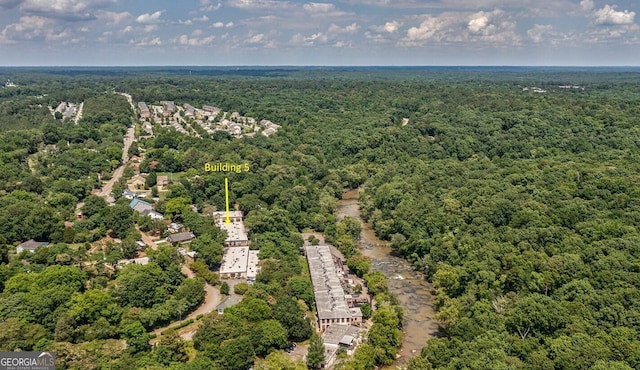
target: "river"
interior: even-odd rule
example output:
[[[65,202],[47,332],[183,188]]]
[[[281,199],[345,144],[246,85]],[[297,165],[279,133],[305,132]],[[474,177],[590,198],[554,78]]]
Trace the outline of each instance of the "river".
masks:
[[[405,312],[403,326],[403,339],[401,348],[399,352],[400,357],[395,361],[394,366],[405,368],[410,358],[418,354],[428,338],[436,337],[439,331],[438,323],[433,318],[434,314],[432,289],[432,285],[419,273],[414,270],[411,264],[404,259],[392,254],[392,250],[387,242],[378,239],[371,225],[361,220],[358,198],[358,190],[354,189],[343,193],[343,199],[337,202],[337,215],[338,219],[348,216],[356,218],[361,221],[362,231],[359,245],[363,254],[372,259],[372,269],[381,271],[388,277],[390,290],[399,300]]]

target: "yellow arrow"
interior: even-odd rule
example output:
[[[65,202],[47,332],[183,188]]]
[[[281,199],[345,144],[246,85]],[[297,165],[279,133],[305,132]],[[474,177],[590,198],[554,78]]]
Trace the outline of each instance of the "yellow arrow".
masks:
[[[226,211],[226,218],[225,222],[228,224],[232,223],[231,222],[230,220],[229,201],[229,197],[228,182],[228,178],[225,178],[225,191]]]

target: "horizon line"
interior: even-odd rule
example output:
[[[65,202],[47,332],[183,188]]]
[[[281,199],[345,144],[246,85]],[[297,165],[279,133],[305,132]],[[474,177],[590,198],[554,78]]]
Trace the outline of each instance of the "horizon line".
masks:
[[[182,65],[178,64],[156,65],[70,65],[0,65],[0,68],[178,68],[176,67],[187,68],[191,67],[198,68],[431,68],[436,67],[440,68],[444,67],[453,68],[640,68],[640,65],[545,65],[521,65],[497,64],[493,65],[485,64],[476,65],[448,64],[418,65],[374,64],[369,65],[309,64],[293,64],[271,65],[248,64],[226,65],[206,65],[186,64]]]

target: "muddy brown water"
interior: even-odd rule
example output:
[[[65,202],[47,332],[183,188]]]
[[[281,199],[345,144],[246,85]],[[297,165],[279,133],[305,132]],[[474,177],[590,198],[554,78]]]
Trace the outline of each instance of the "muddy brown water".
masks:
[[[341,219],[346,216],[357,218],[362,223],[362,231],[359,243],[362,253],[372,259],[372,269],[381,271],[388,277],[390,290],[399,300],[405,312],[403,324],[403,339],[398,358],[390,368],[406,366],[410,358],[419,354],[427,339],[436,337],[439,331],[438,323],[433,319],[434,315],[432,286],[420,273],[416,272],[408,261],[392,254],[392,250],[387,242],[378,239],[371,225],[361,220],[358,198],[358,188],[343,193],[343,198],[337,202],[337,218]]]

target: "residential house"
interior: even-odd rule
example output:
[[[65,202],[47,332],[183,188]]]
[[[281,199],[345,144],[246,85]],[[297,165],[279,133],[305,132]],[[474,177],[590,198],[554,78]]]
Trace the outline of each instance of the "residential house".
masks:
[[[163,116],[167,117],[171,115],[176,108],[175,105],[176,104],[172,101],[161,101],[160,103],[164,106]]]
[[[273,128],[268,128],[264,130],[263,129],[262,134],[266,137],[268,137],[273,134],[277,132],[277,130]]]
[[[153,210],[146,209],[142,212],[139,213],[142,214],[140,215],[149,217],[155,220],[162,220],[164,219],[164,215]]]
[[[158,177],[157,175],[156,185],[158,189],[158,191],[163,191],[168,190],[168,186],[169,182],[168,176],[164,175],[159,175]]]
[[[153,205],[145,201],[136,198],[131,201],[129,205],[133,210],[141,214],[141,215],[150,217],[153,219],[160,220],[164,218],[163,215],[153,210]]]
[[[149,262],[149,257],[140,257],[142,258],[127,259],[119,260],[117,263],[117,267],[121,268],[129,264],[147,265]]]
[[[197,257],[198,253],[194,251],[190,251],[184,248],[181,247],[177,249],[178,253],[186,259],[184,260],[188,263],[193,263]]]
[[[166,240],[170,243],[174,245],[181,244],[190,243],[195,237],[195,235],[191,232],[181,232],[179,233],[173,234],[166,238]]]
[[[128,181],[127,180],[128,188],[133,191],[138,190],[145,189],[146,185],[146,181],[145,178],[140,175],[137,175],[133,177]]]
[[[145,102],[138,102],[138,107],[140,111],[140,114],[141,118],[148,118],[151,116],[150,111],[148,107]]]
[[[183,107],[185,111],[185,116],[188,117],[193,117],[195,113],[195,108],[189,104],[184,102]]]
[[[38,242],[33,239],[27,241],[22,243],[16,247],[16,253],[19,254],[26,250],[32,253],[34,253],[38,248],[48,246],[49,242]]]
[[[204,105],[203,108],[204,111],[209,113],[213,113],[217,114],[217,113],[221,112],[221,109],[213,106]]]

